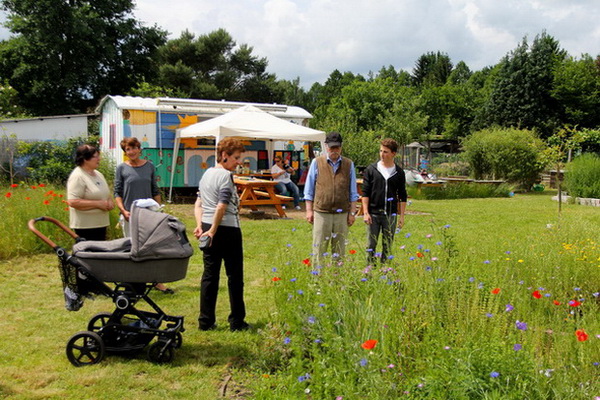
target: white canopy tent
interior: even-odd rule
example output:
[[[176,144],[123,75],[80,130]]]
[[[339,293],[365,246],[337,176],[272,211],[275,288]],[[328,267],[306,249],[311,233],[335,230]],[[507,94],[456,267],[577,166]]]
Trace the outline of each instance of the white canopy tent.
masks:
[[[214,137],[217,143],[225,137],[234,137],[248,140],[267,140],[267,149],[270,158],[273,151],[273,141],[320,141],[323,145],[325,138],[325,132],[302,126],[274,116],[251,105],[247,105],[222,115],[181,129],[177,129],[174,144],[174,155],[179,148],[181,138],[193,138]],[[171,173],[169,200],[171,200],[174,175]],[[173,157],[172,171],[175,171],[177,157]]]

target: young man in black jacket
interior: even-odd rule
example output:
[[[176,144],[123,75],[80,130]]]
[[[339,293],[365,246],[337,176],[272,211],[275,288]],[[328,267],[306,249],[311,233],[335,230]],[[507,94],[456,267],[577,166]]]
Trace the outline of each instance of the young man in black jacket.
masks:
[[[395,232],[396,226],[401,229],[404,224],[404,217],[407,198],[405,174],[402,168],[396,165],[394,161],[398,148],[397,142],[392,139],[383,139],[380,144],[380,161],[369,165],[363,173],[362,196],[363,219],[367,226],[367,258],[369,263],[373,263],[377,254],[376,249],[379,233],[382,237],[382,250],[380,254],[381,262],[385,262],[389,255]]]

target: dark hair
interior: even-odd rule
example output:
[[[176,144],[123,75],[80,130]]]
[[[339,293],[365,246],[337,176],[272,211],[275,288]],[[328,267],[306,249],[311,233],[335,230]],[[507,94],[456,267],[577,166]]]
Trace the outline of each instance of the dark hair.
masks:
[[[135,137],[128,137],[130,138],[125,138],[120,142],[120,146],[124,152],[126,147],[132,147],[141,148],[141,144],[137,138]]]
[[[76,150],[75,157],[75,165],[79,166],[83,165],[84,161],[89,160],[97,153],[99,153],[98,149],[92,145],[87,144],[83,144],[78,146]]]
[[[386,138],[386,139],[381,140],[380,144],[385,147],[389,149],[393,153],[397,153],[398,148],[398,144],[395,140],[390,138]]]
[[[243,144],[240,140],[233,138],[228,137],[220,141],[217,146],[217,162],[222,162],[222,153],[224,152],[230,156],[236,151],[245,152],[245,148]]]

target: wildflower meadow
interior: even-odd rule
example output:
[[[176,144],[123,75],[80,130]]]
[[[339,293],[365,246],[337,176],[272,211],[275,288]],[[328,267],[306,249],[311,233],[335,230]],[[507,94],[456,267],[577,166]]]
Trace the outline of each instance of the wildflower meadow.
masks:
[[[102,362],[88,368],[73,368],[64,355],[64,345],[71,335],[84,328],[93,314],[112,310],[110,299],[87,300],[81,311],[72,314],[64,310],[60,279],[53,252],[26,229],[26,220],[46,214],[67,223],[63,189],[41,185],[20,185],[2,188],[0,213],[4,234],[0,239],[0,276],[3,286],[0,297],[5,316],[0,322],[0,343],[11,343],[0,358],[0,397],[19,399],[38,398],[97,398],[142,396],[146,398],[313,399],[594,399],[600,395],[600,274],[599,213],[597,208],[565,203],[561,215],[548,192],[503,198],[450,200],[412,200],[404,229],[397,230],[391,256],[372,265],[366,264],[365,225],[359,218],[348,236],[347,251],[339,260],[325,256],[321,264],[315,264],[310,225],[302,219],[272,220],[243,219],[247,318],[254,328],[247,332],[229,332],[226,321],[229,311],[225,278],[221,279],[216,331],[202,332],[197,329],[199,281],[203,263],[198,251],[192,258],[186,279],[168,285],[176,290],[172,297],[152,292],[152,296],[167,312],[186,317],[183,345],[170,365],[153,365],[143,355],[110,355]],[[192,205],[167,205],[167,212],[181,217],[190,233],[194,225]],[[44,232],[66,248],[73,242],[44,225]]]

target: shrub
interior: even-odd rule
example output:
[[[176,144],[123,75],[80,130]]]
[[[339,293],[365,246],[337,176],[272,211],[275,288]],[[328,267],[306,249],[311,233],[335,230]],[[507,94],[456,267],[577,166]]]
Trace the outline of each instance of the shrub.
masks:
[[[425,187],[421,189],[420,193],[417,193],[416,188],[409,188],[409,193],[413,199],[439,200],[450,199],[475,198],[509,197],[512,190],[510,186],[506,184],[496,185],[488,184],[466,183],[455,183],[449,184],[442,187]]]
[[[57,184],[64,184],[75,165],[74,160],[75,149],[81,144],[86,143],[99,147],[98,136],[82,137],[71,138],[66,141],[52,141],[20,142],[19,149],[19,162],[24,164],[29,175],[26,177],[35,183],[43,182]],[[104,172],[101,167],[101,172]]]
[[[466,158],[470,165],[475,179],[504,179],[525,189],[530,189],[545,166],[542,160],[543,143],[532,131],[513,128],[490,128],[475,133],[463,142]]]
[[[600,157],[591,153],[584,153],[568,165],[565,175],[565,186],[570,195],[574,197],[593,198],[600,198]]]

